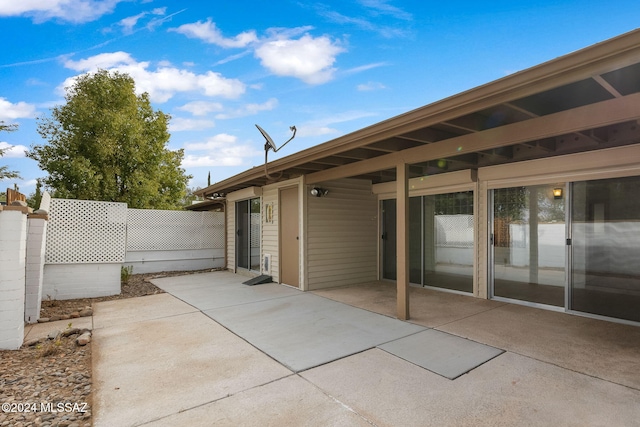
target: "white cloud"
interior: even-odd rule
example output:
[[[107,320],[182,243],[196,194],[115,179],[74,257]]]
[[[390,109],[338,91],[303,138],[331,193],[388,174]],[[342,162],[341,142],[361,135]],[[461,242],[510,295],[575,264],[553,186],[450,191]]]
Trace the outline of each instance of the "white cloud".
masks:
[[[142,19],[149,15],[162,16],[166,15],[166,7],[161,8],[156,8],[150,11],[142,12],[136,15],[125,18],[121,20],[116,24],[123,28],[121,30],[126,34],[130,34],[134,32],[134,28],[138,23]],[[144,28],[151,30],[163,22],[163,19],[151,19]]]
[[[266,42],[256,49],[255,55],[261,60],[261,64],[275,74],[281,76],[289,76],[298,78],[311,85],[321,84],[331,80],[335,71],[333,67],[337,55],[345,51],[338,43],[325,36],[315,38],[307,34],[296,40],[280,38]]]
[[[118,22],[118,26],[119,25],[123,28],[123,32],[127,34],[132,33],[134,28],[139,20],[143,18],[143,17],[147,15],[147,12],[142,12],[142,13],[129,17],[125,18]]]
[[[194,101],[186,104],[176,109],[188,112],[195,116],[205,116],[212,112],[218,112],[223,110],[223,105],[219,103],[214,102],[200,101]]]
[[[383,83],[375,82],[368,82],[366,83],[357,85],[357,90],[360,91],[372,91],[384,89],[387,87],[382,84]]]
[[[303,137],[318,136],[332,134],[338,134],[342,132],[330,126],[332,125],[361,119],[363,118],[375,116],[376,113],[361,111],[348,111],[306,122],[297,127],[298,131],[298,136]]]
[[[264,103],[260,104],[248,104],[239,109],[233,110],[226,112],[218,114],[215,117],[218,119],[229,119],[243,117],[257,114],[262,111],[268,111],[272,110],[277,107],[278,103],[277,98],[271,98]]]
[[[193,143],[187,143],[184,147],[186,154],[182,163],[182,167],[194,167],[235,166],[243,165],[246,159],[262,154],[262,152],[247,144],[238,144],[236,136],[222,133],[212,137],[203,142]]]
[[[21,158],[25,157],[25,153],[28,149],[28,147],[21,145],[13,145],[6,142],[0,142],[0,150],[5,150],[3,157],[8,158]]]
[[[413,15],[395,6],[390,5],[388,0],[359,0],[360,3],[365,7],[370,9],[374,14],[379,15],[388,15],[398,19],[407,21],[411,21],[413,19]]]
[[[242,48],[247,46],[252,43],[256,42],[258,39],[255,31],[246,31],[239,34],[232,38],[225,38],[214,22],[209,18],[204,22],[199,21],[195,23],[181,25],[180,27],[170,30],[183,34],[188,37],[202,40],[207,43],[213,44],[225,48]]]
[[[202,130],[210,128],[215,127],[215,122],[211,120],[207,120],[199,119],[201,120],[182,118],[172,118],[169,124],[169,132],[175,132],[191,130]]]
[[[122,51],[106,53],[99,54],[82,60],[75,61],[71,60],[67,60],[64,62],[64,66],[75,71],[94,71],[99,68],[106,69],[122,66],[136,64],[136,61],[132,58],[130,54]]]
[[[99,68],[125,73],[132,77],[136,84],[136,90],[140,93],[145,92],[149,93],[151,100],[155,102],[166,102],[178,92],[197,92],[212,97],[236,98],[246,91],[246,85],[237,79],[227,79],[220,74],[209,71],[203,74],[197,74],[190,71],[173,67],[169,65],[159,66],[154,70],[150,69],[150,62],[136,62],[127,52],[112,52],[98,55],[78,61],[66,60],[65,66],[76,71],[94,72]],[[68,87],[74,84],[74,78],[69,78],[64,82],[63,87]]]
[[[55,19],[75,23],[81,23],[93,21],[106,14],[113,12],[117,4],[124,0],[12,0],[0,1],[0,16],[25,16],[32,17],[37,23]]]
[[[12,103],[4,98],[0,97],[0,121],[4,121],[10,123],[17,119],[26,118],[34,118],[36,113],[36,108],[34,105],[24,102]]]

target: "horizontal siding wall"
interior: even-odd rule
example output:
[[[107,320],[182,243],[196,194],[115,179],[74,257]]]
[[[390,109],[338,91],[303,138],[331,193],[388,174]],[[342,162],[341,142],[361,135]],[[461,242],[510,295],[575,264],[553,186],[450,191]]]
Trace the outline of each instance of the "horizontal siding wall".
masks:
[[[276,186],[263,187],[262,222],[262,245],[261,243],[262,254],[261,259],[264,260],[264,255],[269,253],[271,261],[270,271],[262,273],[272,275],[274,282],[279,283],[279,231],[278,227],[279,209],[279,188]],[[265,213],[267,205],[271,206],[273,215],[272,214],[270,223],[266,221]]]
[[[307,272],[308,286],[310,290],[361,283],[377,279],[377,229],[377,197],[372,194],[372,187],[370,181],[351,179],[346,179],[323,183],[320,187],[329,191],[325,197],[307,197]]]

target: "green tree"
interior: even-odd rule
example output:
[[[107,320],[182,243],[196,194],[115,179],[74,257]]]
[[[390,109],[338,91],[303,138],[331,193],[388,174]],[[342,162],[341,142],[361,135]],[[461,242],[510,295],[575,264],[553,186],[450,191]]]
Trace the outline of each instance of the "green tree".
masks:
[[[126,202],[130,208],[179,209],[185,196],[187,183],[190,178],[180,166],[184,155],[183,150],[171,151],[167,147],[170,136],[167,129],[170,117],[159,110],[153,110],[147,93],[135,95],[135,81],[126,74],[101,70],[96,73],[78,77],[74,85],[67,90],[66,104],[52,108],[51,116],[39,119],[38,132],[49,144],[33,146],[26,156],[38,161],[40,168],[48,172],[49,176],[44,179],[44,184],[51,189],[53,197]]]
[[[15,179],[20,178],[19,172],[9,170],[7,166],[0,166],[0,180],[9,179]],[[16,130],[18,128],[14,125],[7,125],[2,121],[0,121],[0,131],[4,131],[9,132]],[[2,157],[7,149],[0,149],[0,157]]]
[[[27,197],[27,205],[35,210],[39,209],[42,198],[42,184],[40,179],[36,179],[36,185],[35,192],[31,194]]]

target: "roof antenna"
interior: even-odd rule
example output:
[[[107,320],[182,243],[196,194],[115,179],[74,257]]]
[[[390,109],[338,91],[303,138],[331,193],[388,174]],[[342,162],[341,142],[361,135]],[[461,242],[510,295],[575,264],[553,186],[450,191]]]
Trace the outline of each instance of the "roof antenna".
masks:
[[[256,124],[257,128],[266,140],[264,148],[265,150],[265,163],[264,167],[265,171],[265,175],[269,180],[274,181],[279,180],[282,176],[284,171],[281,171],[277,177],[273,177],[268,174],[267,168],[268,158],[268,151],[273,149],[274,153],[278,151],[282,148],[289,142],[295,138],[296,132],[296,126],[290,126],[290,129],[293,133],[292,137],[283,144],[278,148],[275,144],[273,140],[266,131]]]

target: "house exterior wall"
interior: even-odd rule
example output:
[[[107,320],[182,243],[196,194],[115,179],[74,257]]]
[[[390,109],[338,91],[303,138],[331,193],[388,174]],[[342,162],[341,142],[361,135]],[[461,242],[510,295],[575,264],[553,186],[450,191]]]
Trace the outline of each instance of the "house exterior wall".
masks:
[[[280,245],[280,203],[279,198],[281,189],[295,187],[300,190],[302,183],[302,178],[298,178],[269,185],[263,187],[262,200],[262,234],[261,249],[263,261],[262,266],[264,269],[264,259],[265,255],[269,255],[270,261],[270,267],[269,272],[262,271],[263,274],[270,274],[275,282],[280,283],[280,270],[281,266]],[[299,220],[300,233],[302,237],[303,221]],[[302,249],[303,237],[300,240]],[[299,219],[303,216],[298,212]],[[302,265],[299,265],[300,271],[302,271]],[[303,205],[300,201],[299,207]]]
[[[312,290],[338,286],[357,284],[377,279],[378,271],[377,239],[378,233],[378,217],[377,198],[372,192],[372,186],[369,181],[353,179],[342,179],[323,183],[319,186],[329,191],[325,197],[307,197],[306,207],[307,217],[307,257],[306,255],[308,289]],[[312,188],[307,186],[307,192]]]

